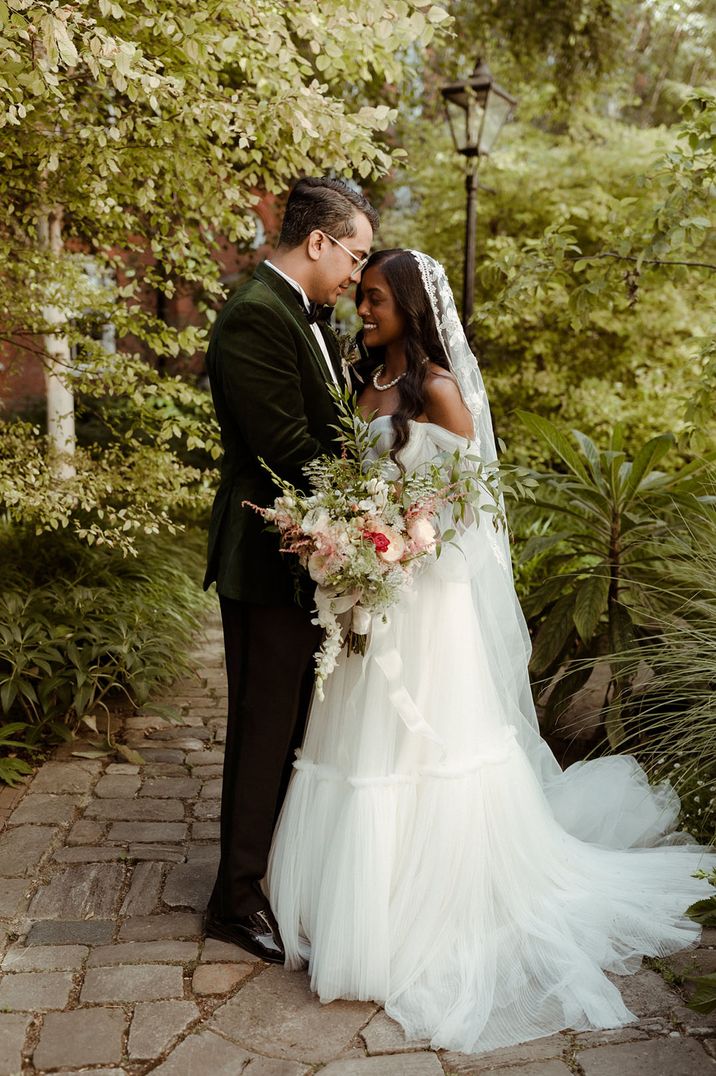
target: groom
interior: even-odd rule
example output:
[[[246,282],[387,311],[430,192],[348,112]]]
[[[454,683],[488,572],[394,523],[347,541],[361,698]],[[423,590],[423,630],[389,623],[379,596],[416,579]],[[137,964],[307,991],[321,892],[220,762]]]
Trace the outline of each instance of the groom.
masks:
[[[302,467],[317,456],[338,451],[331,426],[338,420],[329,387],[343,385],[336,338],[316,320],[316,307],[334,306],[339,296],[360,277],[379,218],[366,199],[342,181],[327,178],[298,180],[289,197],[277,249],[229,299],[215,322],[207,354],[207,367],[224,450],[220,484],[212,511],[205,587],[216,580],[222,616],[228,685],[228,720],[221,807],[221,859],[207,913],[206,936],[237,944],[266,961],[283,963],[284,952],[278,928],[260,884],[266,869],[273,829],[290,777],[294,751],[302,739],[312,689],[314,652],[320,643],[319,629],[311,623],[312,598],[309,591],[298,604],[290,565],[280,553],[277,536],[266,532],[263,520],[244,501],[265,507],[279,493],[258,460],[263,459],[276,474],[303,488]]]

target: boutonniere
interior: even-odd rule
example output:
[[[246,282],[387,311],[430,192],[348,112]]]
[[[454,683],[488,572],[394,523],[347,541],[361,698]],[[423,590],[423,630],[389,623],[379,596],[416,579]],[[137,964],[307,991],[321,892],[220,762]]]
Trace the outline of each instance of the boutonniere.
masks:
[[[348,333],[341,333],[337,335],[342,372],[346,382],[350,383],[352,374],[363,384],[363,379],[355,369],[355,365],[361,360],[361,354],[355,337]]]

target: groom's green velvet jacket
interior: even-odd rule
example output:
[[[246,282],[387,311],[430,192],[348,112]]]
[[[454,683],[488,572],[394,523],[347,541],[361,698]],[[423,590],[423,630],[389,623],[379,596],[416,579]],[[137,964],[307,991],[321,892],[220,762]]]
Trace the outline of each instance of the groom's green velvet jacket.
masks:
[[[261,456],[276,474],[301,487],[306,487],[301,467],[317,456],[338,451],[331,426],[338,420],[328,384],[333,383],[320,348],[291,286],[269,267],[260,264],[252,278],[238,289],[220,312],[211,335],[206,362],[224,449],[220,482],[210,521],[205,589],[215,579],[218,592],[226,597],[266,605],[292,604],[295,588],[290,562],[279,551],[278,536],[266,531],[263,519],[243,501],[266,507],[279,492],[259,462]],[[330,329],[321,328],[341,385],[338,341]]]

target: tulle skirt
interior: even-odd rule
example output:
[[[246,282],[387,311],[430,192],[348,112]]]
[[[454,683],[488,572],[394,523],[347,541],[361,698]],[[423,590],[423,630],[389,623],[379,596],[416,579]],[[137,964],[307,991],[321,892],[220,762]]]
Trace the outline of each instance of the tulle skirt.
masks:
[[[420,574],[415,587],[374,629],[366,658],[345,655],[327,683],[324,701],[314,700],[306,734],[275,835],[266,883],[286,947],[288,967],[298,968],[308,958],[311,987],[325,1003],[340,998],[379,1001],[411,1038],[428,1038],[433,1047],[476,1053],[544,1036],[562,1029],[614,1028],[636,1019],[604,972],[634,973],[645,955],[663,955],[697,944],[700,928],[683,913],[691,903],[710,894],[709,884],[691,873],[716,866],[716,855],[673,831],[679,814],[679,799],[667,783],[653,788],[632,756],[607,757],[560,770],[544,742],[529,741],[508,670],[495,659],[497,625],[481,612],[470,580],[437,566]]]

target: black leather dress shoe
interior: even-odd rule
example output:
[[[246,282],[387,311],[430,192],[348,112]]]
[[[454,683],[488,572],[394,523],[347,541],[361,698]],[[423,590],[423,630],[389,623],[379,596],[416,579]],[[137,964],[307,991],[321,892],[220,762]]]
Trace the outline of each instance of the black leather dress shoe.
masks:
[[[285,952],[276,921],[270,909],[256,911],[249,915],[230,920],[219,919],[209,912],[206,917],[205,926],[206,937],[234,944],[267,962],[283,964],[285,959]]]

